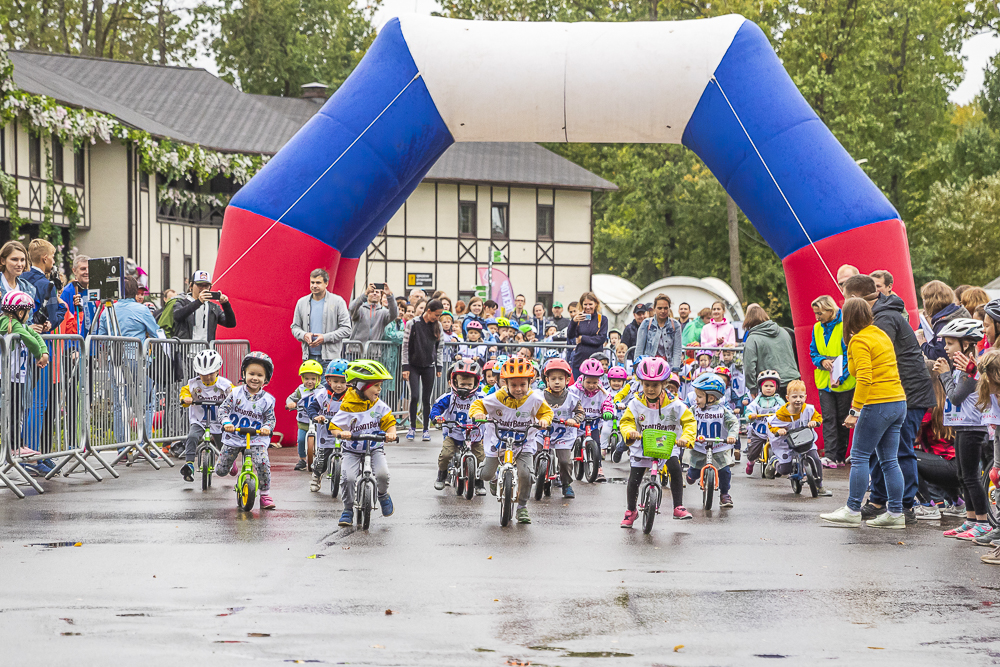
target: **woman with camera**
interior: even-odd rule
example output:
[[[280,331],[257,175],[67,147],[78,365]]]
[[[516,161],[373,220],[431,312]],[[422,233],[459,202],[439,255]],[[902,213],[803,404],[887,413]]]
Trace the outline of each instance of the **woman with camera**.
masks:
[[[586,292],[579,298],[582,310],[574,316],[567,330],[567,343],[576,344],[571,360],[571,364],[574,377],[579,377],[579,368],[581,363],[595,353],[601,351],[608,340],[609,321],[600,314],[600,302],[597,296],[592,292]]]

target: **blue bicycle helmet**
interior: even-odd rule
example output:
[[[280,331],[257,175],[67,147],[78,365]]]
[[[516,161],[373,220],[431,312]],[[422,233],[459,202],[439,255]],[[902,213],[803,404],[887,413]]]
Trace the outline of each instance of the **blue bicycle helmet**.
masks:
[[[714,396],[717,400],[722,398],[726,389],[724,381],[720,377],[713,373],[706,373],[699,376],[692,384],[693,389],[702,391],[710,396]]]
[[[486,324],[487,326],[491,324],[498,324],[497,318],[491,317],[486,320]]]
[[[326,368],[324,376],[337,376],[346,377],[349,364],[348,360],[340,359],[330,361]]]

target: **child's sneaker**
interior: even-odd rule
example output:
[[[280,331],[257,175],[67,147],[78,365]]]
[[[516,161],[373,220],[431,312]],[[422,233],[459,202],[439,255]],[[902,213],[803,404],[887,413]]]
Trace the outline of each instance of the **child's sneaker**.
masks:
[[[685,507],[681,506],[676,506],[673,511],[673,518],[676,520],[689,520],[693,519],[693,515],[687,511]]]
[[[293,469],[295,471],[301,471],[306,470],[307,464],[306,460],[300,458],[298,462],[295,465]]]
[[[733,454],[734,454],[735,461],[739,462],[741,459],[741,450],[738,448],[734,448]]]
[[[975,523],[970,529],[954,536],[958,539],[965,541],[973,541],[978,538],[984,536],[991,531],[988,523]]]
[[[772,457],[766,464],[764,470],[764,474],[765,478],[770,479],[774,479],[776,475],[776,469],[778,461],[776,457]]]
[[[439,470],[437,474],[437,478],[434,485],[435,490],[441,490],[445,488],[447,477],[447,471],[441,471]]]
[[[486,495],[486,489],[483,481],[478,479],[477,479],[475,483],[475,494],[478,496],[482,496]]]
[[[345,509],[342,514],[339,520],[338,525],[342,527],[351,526],[353,523],[353,510],[349,509]]]
[[[406,439],[407,440],[412,442],[415,438],[415,429],[414,427],[410,427],[407,432]]]
[[[999,546],[988,554],[981,555],[981,561],[988,564],[1000,565],[1000,546]]]
[[[431,440],[431,436],[428,430],[425,429],[422,434],[422,441],[429,441]]]
[[[229,475],[234,476],[238,475],[240,466],[240,461],[237,459],[233,464],[229,472]]]
[[[191,462],[187,462],[180,470],[180,473],[183,477],[186,482],[193,482],[194,480],[193,476],[194,468],[193,464]]]
[[[516,518],[519,523],[526,524],[530,524],[531,522],[527,507],[519,507],[516,512]]]
[[[731,495],[727,494],[722,494],[720,497],[720,508],[732,508],[734,505]]]
[[[894,529],[905,529],[905,516],[901,515],[894,516],[888,512],[884,512],[869,520],[865,521],[866,525],[873,528]]]
[[[833,493],[821,486],[817,488],[817,497],[832,497]]]
[[[603,468],[599,466],[597,477],[595,481],[597,483],[606,483],[607,480],[603,472]]]
[[[382,515],[386,517],[393,515],[394,509],[393,504],[391,498],[388,493],[379,495],[379,501],[381,508]]]
[[[746,476],[753,476],[754,473],[755,463],[752,459],[748,459],[746,466]]]
[[[916,519],[919,520],[939,520],[942,518],[942,514],[939,508],[935,505],[928,506],[918,505],[914,508]]]
[[[994,540],[1000,539],[1000,529],[993,529],[982,535],[979,537],[973,539],[974,543],[980,546],[991,546]]]
[[[626,510],[625,515],[620,525],[624,528],[631,528],[638,516],[638,512]]]
[[[321,477],[319,473],[313,472],[311,473],[310,488],[310,492],[318,492],[321,487]]]
[[[260,508],[269,510],[277,508],[272,498],[267,494],[260,494]]]
[[[949,538],[953,538],[971,529],[973,526],[972,522],[965,520],[959,527],[943,532],[943,537]]]
[[[572,485],[566,485],[563,489],[562,493],[564,498],[575,498],[575,493],[571,486]]]

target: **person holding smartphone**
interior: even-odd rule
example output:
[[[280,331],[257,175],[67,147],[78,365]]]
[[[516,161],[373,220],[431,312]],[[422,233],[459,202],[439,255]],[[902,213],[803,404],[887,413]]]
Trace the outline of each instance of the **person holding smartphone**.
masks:
[[[369,283],[365,291],[357,296],[349,305],[349,312],[352,324],[351,339],[365,343],[371,340],[381,340],[386,326],[397,319],[398,314],[397,303],[391,291],[386,283]],[[382,305],[383,295],[387,296],[387,306]]]
[[[199,270],[194,272],[190,283],[191,287],[190,295],[184,295],[185,302],[178,302],[173,309],[174,327],[174,334],[178,339],[215,341],[218,326],[232,328],[236,326],[236,317],[228,297],[223,293],[212,290],[212,278],[208,271]]]
[[[608,338],[609,321],[600,314],[600,302],[597,296],[592,292],[585,292],[580,298],[581,311],[575,314],[568,328],[567,335],[567,342],[576,346],[571,359],[571,365],[574,377],[579,377],[579,368],[581,363],[595,353],[601,351]]]

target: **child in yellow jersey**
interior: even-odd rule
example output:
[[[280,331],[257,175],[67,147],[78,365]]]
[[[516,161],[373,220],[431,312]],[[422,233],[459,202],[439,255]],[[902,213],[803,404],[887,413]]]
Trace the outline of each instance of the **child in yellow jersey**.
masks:
[[[642,430],[655,429],[672,431],[678,435],[672,455],[666,462],[674,508],[673,519],[684,520],[693,518],[683,505],[683,482],[679,454],[681,449],[691,443],[696,436],[696,422],[691,410],[675,397],[664,390],[665,381],[671,372],[669,366],[662,358],[646,357],[637,365],[636,374],[642,384],[642,391],[631,399],[621,418],[620,427],[623,439],[613,454],[613,462],[619,462],[628,443],[631,467],[627,487],[627,508],[621,526],[630,529],[638,515],[636,508],[639,488],[646,471],[652,467],[653,459],[644,456],[641,441]]]
[[[822,416],[816,408],[806,402],[806,385],[800,380],[795,380],[788,383],[786,394],[789,402],[779,408],[774,416],[769,419],[768,424],[773,455],[765,468],[765,476],[771,480],[776,476],[789,474],[792,470],[792,458],[794,454],[787,441],[788,430],[803,427],[816,430],[822,423]],[[833,496],[822,485],[822,474],[823,468],[817,450],[815,430],[811,433],[813,440],[812,449],[806,454],[813,462],[819,486],[818,496]]]
[[[379,399],[383,381],[393,378],[381,363],[368,360],[358,360],[350,363],[347,370],[347,380],[350,385],[333,420],[332,435],[343,440],[342,450],[343,492],[344,510],[339,521],[339,526],[351,526],[353,517],[354,485],[363,463],[365,446],[369,446],[371,453],[371,466],[375,478],[382,515],[388,517],[394,512],[392,501],[388,493],[389,472],[382,443],[358,442],[349,440],[352,434],[369,435],[385,432],[386,442],[397,442],[396,421],[389,406]]]
[[[531,389],[530,384],[534,376],[534,369],[528,361],[518,358],[511,358],[502,365],[500,375],[504,387],[493,394],[475,401],[469,409],[469,417],[478,421],[492,420],[494,428],[484,428],[484,439],[486,455],[481,474],[481,479],[490,481],[491,494],[496,495],[496,482],[494,478],[499,465],[497,429],[519,431],[533,425],[547,429],[553,417],[553,410],[545,401],[541,391]],[[531,472],[537,439],[531,434],[518,433],[518,446],[515,450],[518,479],[518,506],[516,517],[519,523],[531,523],[527,505],[531,484]]]

